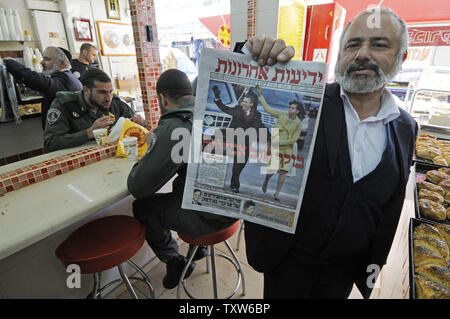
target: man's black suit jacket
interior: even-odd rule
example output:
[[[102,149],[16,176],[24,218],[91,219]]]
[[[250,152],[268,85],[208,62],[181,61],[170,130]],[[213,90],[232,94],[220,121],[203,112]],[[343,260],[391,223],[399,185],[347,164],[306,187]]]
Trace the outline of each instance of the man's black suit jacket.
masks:
[[[314,212],[321,201],[326,200],[326,195],[331,183],[337,161],[337,156],[340,145],[341,130],[344,126],[341,121],[345,121],[343,101],[340,96],[340,86],[336,83],[326,85],[324,97],[310,170],[297,225],[296,233],[301,232],[304,223]],[[400,162],[401,180],[400,187],[383,209],[383,214],[378,224],[376,234],[372,244],[371,251],[366,252],[367,258],[365,262],[358,267],[360,275],[356,283],[363,296],[367,298],[371,291],[366,284],[366,269],[368,264],[376,264],[382,267],[385,263],[394,237],[402,208],[413,155],[417,131],[417,123],[404,110],[400,109],[400,116],[393,121],[395,146]],[[271,272],[286,256],[295,239],[294,235],[245,221],[245,236],[247,257],[250,264],[255,270],[262,272]]]

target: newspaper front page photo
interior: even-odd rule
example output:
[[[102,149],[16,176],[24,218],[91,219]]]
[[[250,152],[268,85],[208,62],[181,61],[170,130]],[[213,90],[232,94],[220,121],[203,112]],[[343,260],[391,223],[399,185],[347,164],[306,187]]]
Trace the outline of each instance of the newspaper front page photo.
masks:
[[[327,67],[325,63],[292,61],[285,64],[277,64],[271,67],[261,67],[248,55],[204,48],[201,54],[193,127],[191,132],[189,162],[182,207],[246,220],[294,234],[305,187],[319,119],[325,84]]]

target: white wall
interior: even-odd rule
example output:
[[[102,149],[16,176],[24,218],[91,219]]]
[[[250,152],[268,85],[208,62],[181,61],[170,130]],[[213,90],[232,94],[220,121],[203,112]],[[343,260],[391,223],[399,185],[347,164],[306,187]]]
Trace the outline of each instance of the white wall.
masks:
[[[0,0],[0,8],[6,8],[17,9],[22,23],[22,28],[28,30],[33,40],[37,40],[36,33],[34,29],[33,22],[30,11],[26,7],[25,0],[17,0],[13,1],[9,0]],[[23,50],[23,45],[19,43],[4,43],[6,42],[0,44],[0,50]],[[33,43],[28,42],[24,45],[31,47],[38,47]]]
[[[279,0],[256,0],[256,34],[265,34],[276,38],[277,32],[278,10]],[[237,0],[230,0],[231,24],[231,48],[234,48],[235,42],[244,42],[247,38],[247,1]]]

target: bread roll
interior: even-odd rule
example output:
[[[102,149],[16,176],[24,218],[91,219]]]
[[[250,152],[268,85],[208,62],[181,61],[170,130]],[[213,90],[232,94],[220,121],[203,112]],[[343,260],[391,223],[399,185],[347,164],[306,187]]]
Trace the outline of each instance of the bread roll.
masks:
[[[449,220],[450,222],[450,207],[448,208],[447,208],[446,212],[446,216],[447,220]]]
[[[432,160],[434,164],[445,166],[449,166],[448,162],[447,161],[444,156],[440,155],[436,156],[432,159]]]
[[[431,182],[435,184],[439,184],[442,181],[449,178],[448,177],[445,173],[444,173],[437,170],[426,171],[426,179]]]
[[[450,191],[450,175],[449,178],[442,181],[438,184],[438,187],[441,187],[445,193],[449,193]]]
[[[441,240],[445,240],[443,236],[437,228],[431,225],[425,223],[421,223],[419,226],[415,227],[414,231],[413,232],[413,238],[428,237],[437,238],[435,239]]]
[[[418,267],[415,269],[415,273],[423,276],[429,280],[436,282],[438,284],[448,290],[450,289],[450,271],[448,267],[439,265],[429,264],[430,265],[425,265]]]
[[[444,198],[444,202],[447,204],[450,204],[450,192],[446,194]],[[448,217],[448,212],[447,215]]]
[[[450,141],[446,140],[437,140],[436,139],[435,144],[441,148],[448,147],[450,147]]]
[[[450,226],[445,224],[437,224],[435,228],[437,229],[444,239],[447,244],[447,245],[450,249]],[[446,210],[448,211],[450,208]]]
[[[446,211],[443,205],[428,199],[419,199],[419,208],[423,215],[427,218],[434,219],[432,220],[442,221],[446,219]]]
[[[416,268],[425,265],[432,264],[446,266],[448,265],[448,261],[443,259],[443,258],[430,249],[427,248],[422,246],[417,246],[413,248],[414,266]]]
[[[450,177],[450,168],[444,167],[446,168],[439,168],[438,171],[443,173]]]
[[[442,187],[426,181],[421,181],[416,184],[419,190],[425,189],[440,194],[441,196],[445,196],[445,192],[443,188]]]
[[[435,282],[427,279],[427,278],[419,274],[414,276],[415,282],[416,295],[418,299],[450,299],[450,291],[449,291]]]
[[[438,203],[443,204],[444,200],[443,196],[436,192],[431,191],[426,189],[422,189],[419,191],[418,198],[421,199],[428,199]]]
[[[413,240],[414,249],[415,249],[420,246],[431,250],[437,255],[447,262],[448,264],[449,256],[449,249],[446,242],[445,241],[430,237],[420,237]]]
[[[416,148],[416,154],[417,156],[432,160],[434,157],[438,156],[442,156],[442,154],[440,150],[438,148],[434,147],[427,147],[419,146],[417,147]]]
[[[427,134],[419,134],[417,138],[417,140],[425,139],[434,140],[432,141],[437,141],[437,137],[435,135]]]

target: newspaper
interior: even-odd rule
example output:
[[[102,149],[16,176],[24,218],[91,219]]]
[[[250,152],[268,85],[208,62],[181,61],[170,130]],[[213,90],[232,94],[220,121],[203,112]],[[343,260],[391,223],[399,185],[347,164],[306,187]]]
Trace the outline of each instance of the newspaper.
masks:
[[[212,213],[245,220],[290,233],[294,233],[310,166],[324,92],[327,67],[325,63],[292,61],[288,63],[262,67],[258,66],[251,56],[224,51],[204,48],[201,53],[197,90],[187,175],[183,198],[182,208]],[[258,103],[256,109],[251,108],[252,102]],[[303,103],[292,103],[295,100]]]

